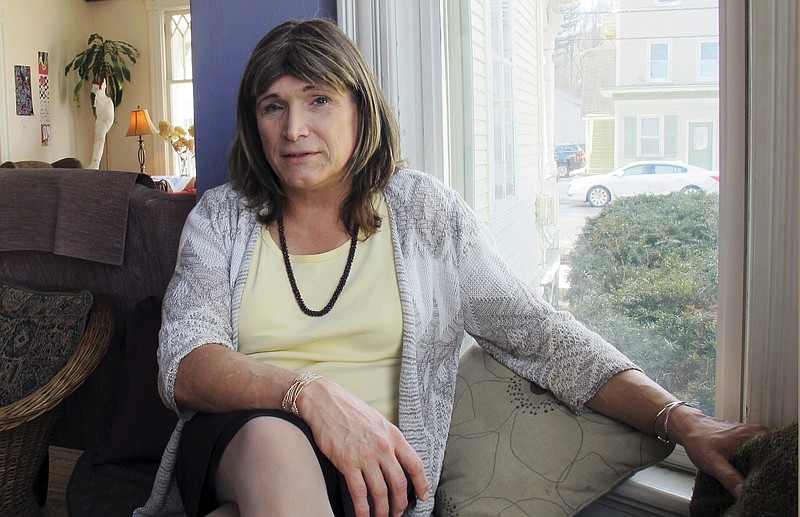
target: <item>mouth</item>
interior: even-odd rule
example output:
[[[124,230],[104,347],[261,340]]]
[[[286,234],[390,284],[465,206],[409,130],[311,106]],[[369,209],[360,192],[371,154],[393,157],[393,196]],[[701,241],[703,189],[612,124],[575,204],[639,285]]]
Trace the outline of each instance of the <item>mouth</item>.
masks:
[[[291,159],[296,158],[302,158],[314,155],[317,154],[314,152],[298,152],[294,153],[283,153],[281,156],[285,158]]]

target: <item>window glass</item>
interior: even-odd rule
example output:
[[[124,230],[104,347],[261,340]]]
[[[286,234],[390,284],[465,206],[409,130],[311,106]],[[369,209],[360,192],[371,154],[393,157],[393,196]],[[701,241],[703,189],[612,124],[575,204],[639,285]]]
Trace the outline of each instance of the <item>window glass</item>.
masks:
[[[515,195],[514,157],[514,111],[513,68],[511,46],[511,23],[510,0],[491,0],[491,45],[492,72],[491,76],[492,94],[493,150],[494,196],[497,201]]]
[[[554,40],[547,39],[552,18],[546,2],[515,2],[511,0],[471,0],[459,26],[450,28],[451,37],[462,37],[471,58],[472,81],[464,105],[451,107],[470,116],[464,162],[471,168],[463,172],[469,201],[494,233],[501,253],[519,274],[555,306],[572,311],[578,319],[613,343],[669,390],[707,412],[714,414],[717,289],[717,238],[718,216],[719,163],[718,46],[718,8],[716,0],[674,1],[611,0],[563,0],[555,3],[561,8],[560,26]],[[514,210],[498,210],[489,198],[497,200],[514,193]],[[710,174],[686,174],[687,169],[664,161],[697,165]]]
[[[669,78],[669,48],[667,43],[654,43],[650,45],[650,80],[665,80]]]
[[[167,64],[166,101],[169,117],[169,122],[174,126],[180,126],[187,131],[194,123],[191,38],[191,13],[187,9],[165,13],[165,34]],[[193,176],[195,172],[195,162],[192,157],[185,161],[185,169],[181,170],[182,163],[176,153],[170,150],[167,163],[173,175],[188,174]]]
[[[660,156],[661,143],[660,126],[660,119],[655,117],[647,118],[640,118],[640,133],[641,137],[640,144],[640,154],[643,156]]]
[[[561,263],[560,305],[574,312],[577,318],[611,341],[667,389],[713,415],[715,404],[718,194],[720,177],[718,171],[719,131],[718,79],[719,75],[718,8],[717,1],[661,2],[655,7],[639,0],[619,0],[611,7],[599,1],[562,2],[566,20],[588,18],[596,11],[607,13],[597,23],[608,28],[592,49],[583,49],[581,101],[586,140],[586,168],[559,182],[559,220]],[[599,207],[591,206],[586,189],[596,183],[608,189],[609,204]],[[644,162],[625,172],[625,184],[603,184],[602,175],[633,162]],[[568,26],[562,25],[558,48],[569,49],[569,38],[586,38],[585,34],[572,35]],[[652,161],[678,161],[708,169],[710,174],[689,174],[686,166]],[[555,78],[565,73],[556,58]],[[582,190],[569,188],[570,182],[588,185]],[[562,119],[557,112],[554,117],[557,132]],[[602,74],[605,66],[613,68],[613,74]]]
[[[717,80],[719,76],[719,45],[717,41],[712,42],[700,42],[700,80]]]

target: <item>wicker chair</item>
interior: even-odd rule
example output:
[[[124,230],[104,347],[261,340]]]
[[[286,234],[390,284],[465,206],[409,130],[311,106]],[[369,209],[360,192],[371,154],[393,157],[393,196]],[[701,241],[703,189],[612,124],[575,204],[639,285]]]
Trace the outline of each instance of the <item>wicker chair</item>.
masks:
[[[51,430],[60,413],[59,404],[79,387],[94,369],[106,351],[112,335],[114,324],[111,306],[101,300],[95,299],[83,334],[73,354],[62,369],[48,382],[29,395],[9,405],[0,407],[0,493],[0,515],[12,515],[22,517],[43,515],[33,492],[34,483],[47,453]]]

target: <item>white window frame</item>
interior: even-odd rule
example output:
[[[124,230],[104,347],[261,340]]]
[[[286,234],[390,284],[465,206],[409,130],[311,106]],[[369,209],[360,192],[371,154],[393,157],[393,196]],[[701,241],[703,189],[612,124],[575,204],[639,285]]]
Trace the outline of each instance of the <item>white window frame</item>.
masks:
[[[166,13],[190,8],[190,0],[146,0],[146,7],[148,18],[148,32],[150,48],[151,86],[151,104],[149,112],[155,124],[168,117],[169,111],[167,87],[168,89],[166,66],[167,62],[166,49],[167,44],[164,26],[164,18]],[[153,140],[153,151],[151,159],[153,164],[153,170],[165,173],[172,170],[171,150],[166,141],[155,136]]]
[[[491,100],[490,115],[491,120],[490,129],[491,174],[493,213],[508,211],[515,203],[517,191],[515,146],[513,143],[515,136],[514,118],[512,113],[510,120],[496,109],[497,90],[496,89],[495,65],[500,64],[504,69],[504,73],[509,73],[511,77],[510,91],[503,92],[511,97],[512,107],[515,103],[514,94],[514,68],[512,62],[507,57],[499,55],[494,46],[494,16],[492,12],[495,2],[507,1],[510,14],[509,25],[507,29],[513,54],[513,5],[512,0],[488,0],[484,6],[487,10],[486,19],[490,20],[489,27],[489,74],[491,78],[489,84]],[[501,136],[494,130],[500,120],[504,126]],[[498,196],[497,187],[498,180],[503,182],[502,193]],[[513,187],[510,191],[506,187],[510,176]],[[498,160],[498,145],[503,156],[503,160]],[[508,148],[512,149],[510,156],[506,154]],[[497,167],[498,161],[502,161],[502,167]],[[513,144],[508,145],[509,138]]]
[[[720,114],[721,168],[725,173],[720,195],[719,284],[716,416],[733,421],[752,421],[774,426],[797,419],[797,390],[786,389],[786,381],[797,380],[797,291],[798,237],[795,225],[783,221],[798,221],[796,151],[798,147],[796,61],[798,9],[794,2],[755,3],[744,0],[720,0]],[[419,38],[400,37],[390,15],[398,8],[398,0],[376,3],[339,0],[339,22],[362,46],[380,52],[391,46],[394,60],[414,65],[402,71],[414,77],[420,89],[398,91],[398,66],[376,66],[382,84],[392,95],[393,106],[402,105],[430,123],[430,130],[421,125],[402,137],[407,140],[422,127],[427,137],[413,143],[415,156],[438,156],[437,160],[421,161],[426,170],[454,185],[463,181],[447,170],[449,137],[446,110],[449,91],[444,87],[448,62],[443,13],[458,11],[452,4],[460,0],[410,0],[402,5],[417,14],[405,35],[413,34]],[[608,496],[641,516],[641,503],[685,514],[691,490],[691,477],[656,468],[640,472]],[[776,62],[767,74],[747,64],[756,62]],[[775,45],[781,41],[793,41],[794,45]],[[759,170],[757,182],[751,171]],[[422,69],[430,73],[420,79]]]
[[[673,47],[671,39],[648,39],[646,43],[646,74],[647,82],[652,84],[665,83],[672,83],[673,63]],[[667,71],[666,77],[652,78],[651,74],[653,62],[652,57],[652,46],[665,44],[667,48],[667,57],[666,61]]]
[[[663,115],[639,115],[637,118],[637,156],[642,157],[655,158],[659,158],[663,156],[664,140],[664,119]],[[658,141],[658,150],[655,154],[651,153],[645,153],[643,147],[644,133],[642,127],[644,120],[658,120],[658,135],[656,138]],[[648,141],[654,137],[648,136]]]
[[[702,58],[702,48],[704,44],[712,43],[716,43],[718,48],[718,57],[716,70],[719,70],[719,42],[718,38],[699,38],[697,41],[697,50],[696,57],[697,61],[696,76],[698,82],[707,83],[714,83],[719,81],[719,73],[715,76],[703,76],[702,72],[704,60]]]
[[[338,24],[357,44],[375,73],[390,104],[395,110],[401,130],[402,153],[409,166],[430,173],[448,185],[454,184],[450,174],[450,140],[447,108],[448,104],[446,53],[441,51],[447,40],[443,14],[446,0],[384,0],[377,2],[350,0],[337,0]]]

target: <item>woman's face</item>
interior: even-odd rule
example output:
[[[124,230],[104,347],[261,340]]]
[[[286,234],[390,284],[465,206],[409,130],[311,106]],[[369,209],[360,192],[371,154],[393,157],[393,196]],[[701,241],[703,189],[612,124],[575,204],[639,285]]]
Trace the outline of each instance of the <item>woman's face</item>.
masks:
[[[257,125],[266,159],[289,194],[305,193],[323,188],[343,188],[342,179],[355,147],[359,122],[357,108],[350,94],[326,85],[312,84],[288,75],[277,79],[257,101],[256,106]]]

